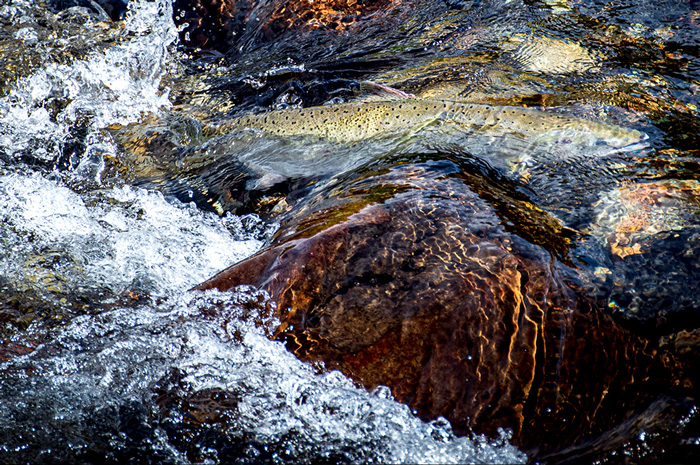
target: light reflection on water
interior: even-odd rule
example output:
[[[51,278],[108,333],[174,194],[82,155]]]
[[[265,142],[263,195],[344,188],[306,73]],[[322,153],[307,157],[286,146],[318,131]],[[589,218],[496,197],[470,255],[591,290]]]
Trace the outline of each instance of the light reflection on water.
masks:
[[[169,106],[167,92],[159,87],[173,37],[167,3],[135,2],[118,44],[83,60],[59,65],[50,61],[24,77],[0,104],[3,147],[1,189],[3,317],[9,322],[2,332],[2,414],[0,454],[3,462],[119,462],[137,457],[168,463],[207,460],[255,462],[309,460],[509,463],[523,460],[523,455],[507,443],[507,435],[491,443],[483,437],[455,439],[446,423],[424,424],[383,391],[369,394],[335,371],[322,375],[267,338],[270,321],[263,319],[265,297],[253,290],[232,294],[195,295],[183,291],[258,249],[275,229],[252,217],[217,217],[186,204],[170,203],[159,193],[132,189],[118,180],[101,181],[105,159],[118,157],[118,150],[105,129],[110,124],[124,124]],[[201,437],[178,398],[225,390],[237,400],[211,443]],[[16,1],[12,14],[20,14],[27,5]]]
[[[289,38],[261,46],[254,31],[246,32],[240,59],[212,65],[200,56],[202,68],[188,75],[174,49],[176,34],[168,2],[133,2],[125,26],[106,25],[77,10],[65,24],[30,3],[16,0],[0,7],[3,25],[46,13],[50,23],[97,45],[78,52],[54,41],[38,19],[22,29],[14,28],[2,51],[24,67],[4,85],[0,109],[0,215],[3,219],[0,285],[8,296],[2,304],[2,336],[0,451],[11,461],[95,460],[102,453],[116,463],[142,454],[164,462],[223,460],[227,452],[240,461],[308,460],[508,463],[525,459],[503,436],[494,442],[454,438],[446,422],[422,423],[381,391],[369,395],[336,372],[320,374],[266,338],[271,319],[256,320],[245,312],[247,299],[264,308],[265,297],[253,291],[202,296],[184,290],[260,248],[274,231],[254,217],[221,219],[153,192],[123,187],[133,172],[119,165],[123,148],[113,139],[116,129],[152,116],[207,116],[356,98],[347,81],[367,76],[421,96],[497,104],[526,105],[641,129],[651,136],[651,149],[604,158],[550,159],[517,171],[517,185],[562,223],[584,233],[573,255],[610,287],[610,306],[625,319],[640,318],[653,329],[661,306],[666,332],[678,328],[665,320],[677,310],[696,315],[698,306],[689,288],[700,273],[697,266],[697,170],[700,71],[696,54],[700,5],[692,1],[641,2],[505,1],[425,2],[425,11],[402,31],[380,30],[375,50],[362,49],[375,31],[356,30],[358,46],[324,35],[328,51],[315,53],[317,63],[305,65],[307,46]],[[260,190],[304,176],[306,167],[279,156],[282,141],[245,165],[254,178],[246,186]],[[354,149],[339,150],[327,158],[328,146],[320,143],[314,152],[317,178],[362,166]],[[370,153],[409,157],[422,151],[451,151],[434,141],[388,140],[371,146]],[[509,176],[508,169],[492,159],[493,151],[471,139],[472,148],[456,157],[476,156]],[[200,429],[205,408],[197,410],[198,402],[221,407],[209,438]],[[12,47],[52,48],[27,65]],[[356,58],[357,70],[334,63],[340,53]],[[669,308],[668,294],[684,294]],[[683,268],[669,269],[681,255]],[[183,146],[198,141],[181,136]]]

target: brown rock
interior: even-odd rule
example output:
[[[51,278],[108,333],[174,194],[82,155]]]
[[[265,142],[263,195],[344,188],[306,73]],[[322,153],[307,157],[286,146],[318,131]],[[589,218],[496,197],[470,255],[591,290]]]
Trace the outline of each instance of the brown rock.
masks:
[[[398,0],[307,0],[260,2],[252,0],[175,0],[173,6],[175,23],[179,26],[186,24],[180,34],[180,41],[187,46],[226,51],[241,39],[242,42],[264,40],[271,41],[286,33],[302,33],[311,31],[332,32],[342,32],[362,20],[378,14],[384,16],[395,6],[402,3]]]
[[[253,284],[266,290],[277,304],[282,324],[275,335],[303,360],[324,362],[328,368],[336,368],[370,389],[380,384],[389,386],[396,399],[409,405],[424,419],[446,416],[458,434],[473,432],[495,433],[499,426],[513,429],[515,443],[537,456],[594,445],[618,443],[621,436],[606,434],[673,390],[680,362],[618,325],[586,296],[576,271],[560,262],[547,248],[524,239],[496,212],[505,201],[497,191],[460,174],[449,174],[429,163],[400,166],[324,193],[305,205],[297,205],[268,249],[228,269],[197,288],[227,290],[241,284]],[[539,227],[551,233],[556,222],[542,213],[523,220],[520,229],[525,232]]]

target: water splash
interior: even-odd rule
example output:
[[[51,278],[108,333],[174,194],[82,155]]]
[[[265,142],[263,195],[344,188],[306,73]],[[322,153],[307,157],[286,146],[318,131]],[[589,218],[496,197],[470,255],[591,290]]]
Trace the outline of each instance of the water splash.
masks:
[[[190,287],[258,250],[273,227],[269,227],[256,238],[250,233],[256,228],[265,228],[256,217],[241,218],[229,216],[222,221],[218,216],[200,211],[192,206],[167,202],[160,193],[122,187],[80,196],[76,192],[36,174],[31,176],[15,175],[0,177],[0,217],[5,225],[0,232],[5,247],[0,255],[0,274],[10,283],[26,283],[46,298],[87,293],[107,289],[111,295],[118,295],[132,288],[157,296]]]
[[[166,462],[206,459],[211,463],[302,462],[316,459],[348,462],[431,463],[523,463],[525,456],[506,443],[507,435],[493,442],[482,438],[455,438],[445,420],[424,424],[404,406],[393,401],[385,388],[368,393],[337,372],[318,373],[313,367],[298,360],[281,345],[267,338],[273,319],[265,315],[265,295],[250,288],[236,293],[183,293],[156,307],[144,306],[137,309],[116,309],[96,317],[79,317],[55,338],[31,354],[0,365],[0,384],[5,397],[0,407],[0,458],[32,460],[49,456],[61,460],[81,460],[98,450],[108,460],[118,461],[134,453],[142,459],[157,457]],[[219,399],[221,404],[210,411],[205,408],[181,412],[197,404],[197,399]],[[203,434],[193,436],[193,425],[198,425]],[[30,404],[34,407],[30,415],[22,411]],[[180,374],[173,384],[173,373]]]
[[[81,26],[68,22],[63,26],[67,28],[103,29],[104,33],[92,39],[96,42],[117,43],[103,50],[91,51],[87,42],[79,53],[86,54],[83,59],[64,61],[47,54],[40,59],[40,66],[28,76],[20,79],[6,97],[0,100],[0,142],[6,162],[24,158],[41,162],[53,162],[59,159],[69,140],[78,129],[87,134],[100,134],[100,130],[112,124],[126,124],[137,120],[144,115],[170,106],[167,89],[161,88],[161,81],[169,66],[170,46],[177,40],[177,31],[172,20],[172,6],[166,1],[150,2],[140,0],[130,2],[130,9],[121,28],[96,27],[98,23],[89,20]],[[33,45],[39,49],[43,42]]]

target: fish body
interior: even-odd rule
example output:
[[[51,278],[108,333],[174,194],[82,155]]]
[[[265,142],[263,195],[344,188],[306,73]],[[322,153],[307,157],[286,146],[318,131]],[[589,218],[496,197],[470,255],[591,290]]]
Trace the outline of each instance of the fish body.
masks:
[[[241,117],[217,126],[211,126],[204,131],[212,135],[218,135],[234,131],[248,129],[259,131],[264,135],[281,137],[308,136],[341,143],[351,143],[409,130],[413,132],[426,127],[441,127],[461,131],[467,135],[490,136],[511,135],[533,144],[577,144],[603,146],[615,151],[634,148],[648,137],[640,131],[585,119],[520,107],[498,106],[423,99],[412,97],[379,101],[365,101],[297,109],[288,109]]]
[[[564,175],[592,168],[588,162],[612,153],[634,150],[648,137],[640,131],[575,117],[520,107],[487,105],[417,98],[380,86],[383,98],[305,108],[293,108],[240,117],[203,127],[203,134],[210,139],[200,147],[183,155],[182,168],[176,168],[180,179],[174,191],[202,191],[219,213],[230,203],[228,190],[233,179],[243,186],[241,192],[266,191],[276,185],[299,181],[306,183],[352,171],[367,163],[384,157],[405,154],[454,154],[475,159],[504,174],[528,183],[532,178],[533,167],[543,167],[547,170],[565,170]],[[182,179],[189,179],[185,189]]]

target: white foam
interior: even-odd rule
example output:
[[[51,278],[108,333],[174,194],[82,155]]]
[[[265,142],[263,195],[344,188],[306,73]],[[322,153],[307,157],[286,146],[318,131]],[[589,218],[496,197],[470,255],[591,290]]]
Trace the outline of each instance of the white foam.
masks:
[[[160,193],[126,187],[109,189],[83,198],[73,191],[39,175],[14,175],[0,176],[0,217],[5,225],[0,231],[7,247],[0,269],[15,279],[24,279],[46,271],[45,267],[36,265],[48,250],[57,251],[62,262],[70,264],[52,271],[57,282],[62,282],[65,288],[80,286],[107,287],[116,295],[135,287],[144,287],[156,296],[188,288],[253,253],[261,247],[262,241],[248,236],[240,223],[229,221],[227,225],[217,216],[186,205],[168,203]]]
[[[172,5],[166,0],[151,2],[143,0],[133,0],[116,44],[100,52],[88,53],[85,59],[72,61],[68,64],[50,61],[45,63],[30,76],[21,79],[10,93],[0,101],[0,141],[10,157],[17,157],[30,150],[32,156],[45,161],[56,160],[74,124],[87,124],[89,130],[96,131],[112,124],[127,124],[138,120],[144,115],[169,107],[168,90],[161,88],[161,81],[168,69],[169,47],[177,40],[177,32],[172,19]],[[62,101],[62,108],[53,114],[47,110],[54,101]],[[104,40],[114,39],[106,29]],[[93,27],[89,23],[84,27]]]

